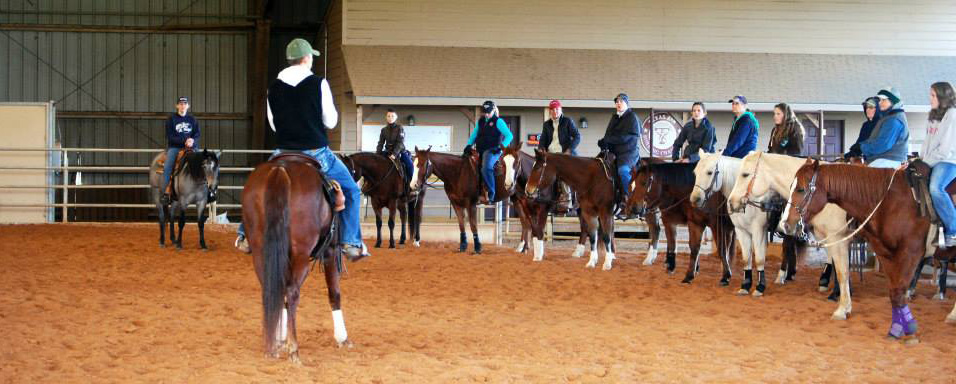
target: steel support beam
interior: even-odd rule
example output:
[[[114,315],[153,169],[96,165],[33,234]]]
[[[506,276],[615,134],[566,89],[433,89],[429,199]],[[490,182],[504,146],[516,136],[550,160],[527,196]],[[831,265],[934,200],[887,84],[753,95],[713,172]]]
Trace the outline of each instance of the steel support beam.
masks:
[[[57,110],[56,115],[57,118],[77,119],[131,119],[164,120],[170,117],[170,112],[139,112],[93,111],[69,111]],[[197,118],[203,120],[248,120],[251,116],[246,113],[220,113],[198,112],[192,114]]]
[[[177,34],[201,33],[206,34],[227,34],[244,33],[252,31],[257,27],[255,22],[236,22],[234,23],[204,24],[174,24],[151,26],[92,25],[72,24],[36,24],[8,23],[0,24],[0,30],[7,31],[57,32],[117,33]]]

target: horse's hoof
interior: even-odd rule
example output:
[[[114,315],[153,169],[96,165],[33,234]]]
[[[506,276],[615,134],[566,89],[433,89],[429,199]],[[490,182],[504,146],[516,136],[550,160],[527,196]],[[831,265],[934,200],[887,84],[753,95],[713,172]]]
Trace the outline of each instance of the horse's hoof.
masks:
[[[738,290],[736,294],[739,296],[745,296],[750,294],[749,290],[743,289],[742,288]]]
[[[728,286],[729,284],[729,279],[721,279],[719,283],[720,286]]]
[[[338,342],[337,345],[338,348],[351,349],[355,346],[354,345],[350,339],[346,339],[346,340],[342,342]]]
[[[681,283],[684,284],[691,284],[693,280],[693,277],[685,277],[682,281]]]
[[[937,293],[937,294],[933,296],[933,299],[939,301],[944,301],[946,300],[945,296],[941,293]]]
[[[160,243],[159,246],[161,248],[166,248],[166,245],[164,243]]]
[[[606,264],[602,266],[602,270],[604,271],[608,271],[612,269],[612,265]]]
[[[381,243],[375,243],[374,246],[374,248],[381,248]]]
[[[762,297],[764,295],[763,292],[759,291],[760,290],[755,290],[752,294],[753,297]]]
[[[289,357],[289,361],[293,364],[298,366],[302,366],[302,362],[298,355],[297,351],[296,353],[290,354]]]
[[[829,289],[830,288],[826,285],[821,285],[819,286],[818,287],[818,292],[827,292]]]
[[[596,267],[596,263],[590,263],[590,262],[586,264],[586,268],[594,268]]]
[[[200,249],[202,252],[206,252],[209,251],[208,247],[202,246],[201,245]]]
[[[413,244],[414,247],[420,247],[421,245],[420,246],[420,241],[415,241]]]
[[[390,246],[387,248],[392,249],[396,248],[395,244],[393,243],[388,245]]]
[[[831,320],[841,320],[839,321],[847,320],[847,314],[842,312],[836,311],[838,312],[834,312],[831,317]]]
[[[945,323],[950,324],[956,324],[956,314],[951,314],[945,319]]]
[[[183,249],[182,245],[178,244],[176,246],[176,250],[181,250]]]
[[[902,338],[902,343],[905,345],[915,345],[920,343],[919,338],[915,334],[913,335],[907,335]]]

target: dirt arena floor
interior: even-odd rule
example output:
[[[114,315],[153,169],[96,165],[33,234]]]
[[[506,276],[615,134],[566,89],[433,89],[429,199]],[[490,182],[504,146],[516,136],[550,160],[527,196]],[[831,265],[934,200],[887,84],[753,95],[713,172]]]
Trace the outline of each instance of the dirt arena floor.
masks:
[[[299,321],[301,366],[262,357],[260,292],[249,257],[232,249],[232,229],[215,228],[207,233],[212,251],[199,252],[194,225],[187,228],[185,251],[157,248],[155,226],[135,225],[36,225],[0,227],[0,382],[31,383],[96,382],[241,383],[248,382],[413,383],[482,382],[954,382],[956,375],[956,327],[942,322],[954,303],[929,300],[932,286],[922,285],[912,307],[921,328],[921,344],[909,346],[883,339],[891,319],[884,278],[871,272],[855,284],[854,312],[847,322],[828,319],[836,306],[815,290],[818,270],[802,268],[794,285],[770,286],[764,298],[734,296],[740,280],[736,274],[730,287],[717,287],[719,265],[710,255],[703,259],[701,276],[690,286],[680,284],[681,274],[667,275],[661,266],[642,267],[643,254],[622,253],[612,272],[584,269],[585,259],[570,259],[570,249],[551,249],[545,261],[538,264],[508,248],[489,247],[483,255],[453,253],[454,244],[426,244],[421,249],[375,250],[373,258],[351,265],[343,281],[344,315],[355,349],[336,349],[323,278],[314,272],[303,289]],[[679,255],[681,272],[687,257]]]

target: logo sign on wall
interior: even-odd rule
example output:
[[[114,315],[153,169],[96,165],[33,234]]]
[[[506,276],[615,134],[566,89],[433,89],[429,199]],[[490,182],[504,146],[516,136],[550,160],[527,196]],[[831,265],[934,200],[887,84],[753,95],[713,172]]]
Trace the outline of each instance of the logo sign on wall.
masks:
[[[642,124],[641,141],[641,150],[645,153],[649,153],[655,157],[670,157],[674,140],[678,137],[683,125],[668,112],[657,112],[645,119]],[[653,143],[651,143],[651,130],[653,130]]]
[[[535,146],[539,145],[539,134],[528,134],[527,137],[525,144],[529,146]]]

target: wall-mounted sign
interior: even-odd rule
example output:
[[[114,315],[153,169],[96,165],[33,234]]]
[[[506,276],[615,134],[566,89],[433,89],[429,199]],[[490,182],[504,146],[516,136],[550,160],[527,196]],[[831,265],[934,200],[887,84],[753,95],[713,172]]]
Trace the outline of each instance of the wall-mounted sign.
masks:
[[[539,134],[528,134],[527,137],[527,141],[526,139],[525,145],[535,147],[540,144],[539,143]]]
[[[670,157],[672,152],[673,142],[678,136],[682,128],[682,124],[668,112],[657,112],[645,119],[642,125],[641,140],[641,148],[642,152],[649,153],[655,157]],[[651,142],[651,130],[653,130],[653,146]]]

